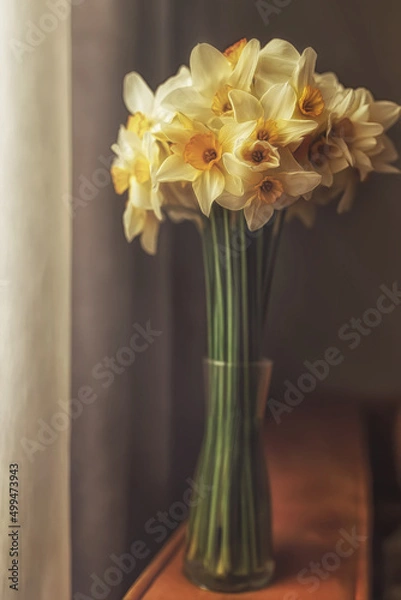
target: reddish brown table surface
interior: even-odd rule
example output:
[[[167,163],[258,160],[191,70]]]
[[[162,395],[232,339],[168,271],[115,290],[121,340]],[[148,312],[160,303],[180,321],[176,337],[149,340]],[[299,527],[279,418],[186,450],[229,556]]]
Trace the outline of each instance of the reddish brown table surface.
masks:
[[[182,574],[184,529],[179,530],[171,539],[126,595],[125,600],[226,600],[230,598],[241,600],[367,600],[369,596],[370,549],[371,543],[370,480],[364,431],[357,409],[341,403],[327,407],[305,402],[290,414],[284,414],[280,425],[272,421],[266,425],[266,450],[273,497],[273,522],[277,571],[274,583],[267,589],[255,592],[239,594],[222,594],[203,591],[190,584]],[[317,563],[320,573],[314,574],[310,571]]]

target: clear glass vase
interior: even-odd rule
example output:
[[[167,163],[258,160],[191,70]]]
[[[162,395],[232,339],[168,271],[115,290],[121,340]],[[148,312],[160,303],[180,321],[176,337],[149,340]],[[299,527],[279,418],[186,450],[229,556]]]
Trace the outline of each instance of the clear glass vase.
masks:
[[[187,532],[187,543],[184,570],[187,577],[199,587],[221,592],[238,592],[262,588],[271,581],[274,570],[271,523],[271,502],[263,440],[263,421],[272,367],[271,361],[265,360],[254,363],[230,363],[214,360],[205,360],[207,406],[206,427],[195,478],[205,492],[203,498],[193,502]]]

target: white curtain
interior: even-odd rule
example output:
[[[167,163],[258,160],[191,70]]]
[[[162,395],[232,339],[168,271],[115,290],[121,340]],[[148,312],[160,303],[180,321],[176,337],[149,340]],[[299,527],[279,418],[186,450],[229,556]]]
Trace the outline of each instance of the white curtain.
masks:
[[[69,513],[69,418],[62,410],[68,410],[70,367],[70,217],[63,198],[68,197],[70,182],[70,3],[45,0],[4,0],[0,5],[0,165],[0,372],[0,597],[39,600],[66,600],[70,598]],[[13,484],[18,475],[18,496],[13,492],[12,499],[18,499],[18,523],[13,523],[10,514],[10,465],[19,465],[12,468]],[[9,555],[12,542],[19,557]],[[14,559],[14,579],[8,579]],[[19,594],[9,587],[13,583],[19,587]]]

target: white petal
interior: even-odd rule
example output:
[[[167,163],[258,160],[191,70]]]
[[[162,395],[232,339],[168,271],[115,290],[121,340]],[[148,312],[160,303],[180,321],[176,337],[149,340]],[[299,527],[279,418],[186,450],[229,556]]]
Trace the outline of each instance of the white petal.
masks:
[[[292,117],[295,107],[297,98],[295,92],[291,86],[287,84],[278,84],[271,87],[263,96],[260,101],[264,110],[265,119],[271,119],[275,120],[280,119],[289,119]]]
[[[142,77],[137,72],[132,72],[125,77],[123,87],[123,96],[125,104],[130,113],[133,114],[138,111],[148,115],[153,114],[154,98],[153,93]]]
[[[189,141],[191,137],[194,133],[180,125],[175,124],[163,123],[161,129],[162,133],[166,136],[167,139],[177,145],[185,145]],[[174,153],[174,145],[172,150]]]
[[[345,157],[340,157],[338,158],[330,159],[329,163],[330,169],[333,174],[336,174],[348,168],[349,166],[349,161],[347,161]]]
[[[361,181],[364,181],[369,173],[373,171],[373,166],[371,161],[369,157],[364,153],[358,150],[354,150],[353,154],[354,156],[354,164],[355,168],[359,170],[361,179]]]
[[[279,71],[290,65],[295,66],[296,62],[300,59],[300,54],[292,44],[285,40],[278,38],[274,38],[264,46],[264,47],[260,52],[260,58],[261,64],[268,63],[268,70],[273,70],[275,66]]]
[[[254,231],[264,226],[270,219],[274,213],[274,208],[270,205],[266,203],[259,200],[256,196],[252,201],[247,204],[244,209],[244,213],[248,227],[250,231]]]
[[[233,110],[236,121],[241,122],[256,120],[263,116],[263,110],[260,101],[250,93],[240,90],[233,90],[229,93],[229,97]]]
[[[129,131],[123,126],[121,126],[119,131],[118,142],[119,146],[122,148],[124,152],[134,151],[139,152],[142,150],[142,141],[136,133]]]
[[[351,154],[350,148],[346,142],[342,138],[338,138],[335,142],[335,146],[340,150],[348,162],[350,166],[354,166],[354,160],[353,151]]]
[[[203,172],[193,183],[193,189],[198,200],[202,212],[207,216],[209,216],[211,207],[214,200],[224,191],[225,180],[223,175],[217,167],[213,167],[212,169]]]
[[[308,85],[313,85],[313,77],[315,69],[317,57],[316,52],[310,47],[305,49],[296,68],[294,76],[294,82],[297,89],[302,92],[303,89]]]
[[[259,59],[256,76],[273,81],[282,80],[280,81],[288,80],[291,76],[296,65],[300,58],[300,55],[293,45],[286,41],[281,39],[273,39],[262,49],[259,55]]]
[[[260,48],[260,42],[255,39],[251,39],[244,48],[229,80],[229,84],[237,88],[245,90],[250,89],[258,60]]]
[[[318,125],[315,121],[311,120],[300,120],[293,119],[289,120],[283,121],[278,121],[279,129],[279,141],[280,145],[287,145],[291,143],[301,141],[304,137],[310,133],[315,130]]]
[[[351,89],[345,89],[337,94],[334,101],[332,103],[331,109],[333,113],[337,118],[341,119],[353,112],[353,109],[355,106],[356,101],[355,96],[355,90]]]
[[[398,159],[398,153],[396,148],[392,140],[386,135],[382,135],[379,140],[381,144],[377,146],[377,153],[375,150],[375,153],[380,160],[387,162],[393,162]]]
[[[300,165],[295,159],[292,153],[287,149],[281,149],[280,152],[280,171],[288,172],[295,171],[302,171],[302,167]]]
[[[288,207],[292,205],[298,200],[298,196],[294,197],[289,195],[285,193],[283,193],[276,201],[273,205],[272,205],[275,210],[281,210]]]
[[[230,210],[234,210],[235,211],[243,209],[247,201],[247,197],[243,196],[238,197],[233,195],[229,193],[224,193],[218,197],[216,201],[219,205]]]
[[[162,218],[161,206],[163,201],[163,196],[159,189],[157,188],[152,188],[151,192],[150,197],[151,202],[150,202],[155,214],[160,221]]]
[[[193,118],[202,119],[209,117],[210,113],[210,108],[211,102],[192,87],[183,87],[171,91],[164,99],[162,103],[163,107],[174,112],[184,113],[186,115]]]
[[[283,173],[276,177],[281,180],[283,184],[285,192],[292,197],[298,197],[315,189],[321,182],[321,175],[311,171],[297,171],[299,172]]]
[[[322,176],[321,185],[330,189],[333,184],[334,177],[330,167],[330,162],[326,162],[319,170],[319,174]],[[347,162],[347,166],[348,168],[348,164]],[[305,193],[303,196],[305,197]]]
[[[243,162],[238,160],[235,156],[229,153],[225,153],[222,158],[223,164],[229,173],[239,178],[244,181],[247,186],[255,185],[261,180],[261,176],[255,172],[251,170],[247,164]]]
[[[371,104],[375,101],[373,95],[368,89],[360,87],[360,88],[355,89],[355,93],[357,100],[359,104]]]
[[[143,152],[151,164],[150,166],[153,167],[159,162],[160,147],[156,140],[150,131],[145,131],[142,141],[142,148]]]
[[[378,141],[381,138],[375,137],[364,137],[366,138],[361,138],[352,144],[352,146],[357,148],[368,154],[372,155],[377,153]]]
[[[392,102],[386,101],[379,101],[373,103],[370,107],[370,120],[378,122],[383,125],[385,131],[393,125],[400,117],[401,107],[396,104]]]
[[[244,193],[244,189],[243,180],[239,177],[231,174],[222,167],[224,172],[225,182],[225,190],[230,194],[237,197],[241,197]]]
[[[209,44],[203,43],[197,45],[192,51],[190,59],[190,66],[194,88],[199,91],[208,96],[214,95],[220,86],[221,82],[228,78],[231,72],[231,68],[228,61],[221,52]]]
[[[383,127],[380,123],[364,122],[353,122],[354,130],[354,135],[356,138],[363,137],[361,138],[372,137],[376,137],[383,133]]]
[[[131,202],[127,202],[125,211],[123,215],[123,223],[126,239],[130,242],[138,235],[142,232],[144,227],[146,216],[146,210],[135,207]]]
[[[165,160],[156,174],[156,180],[160,182],[192,181],[195,180],[199,173],[197,170],[187,163],[184,162],[183,158],[177,155],[172,155]]]
[[[149,209],[152,207],[151,202],[151,188],[149,183],[145,184],[138,184],[134,177],[131,177],[130,181],[129,194],[129,202],[134,206],[138,208]]]
[[[244,194],[244,188],[243,183],[241,179],[233,175],[228,173],[224,174],[225,178],[225,191],[233,197],[242,197]]]
[[[388,164],[384,163],[379,163],[376,165],[374,165],[374,170],[379,173],[394,174],[401,174],[401,170],[393,165]]]
[[[189,69],[185,66],[181,66],[176,75],[172,76],[157,88],[155,95],[155,104],[156,106],[160,105],[163,101],[170,93],[179,88],[186,87],[191,85],[191,77]]]
[[[156,217],[151,211],[147,211],[144,229],[141,238],[141,246],[147,253],[151,255],[155,255],[157,251],[157,246],[158,236],[160,225],[160,221]]]
[[[223,152],[232,152],[236,144],[245,142],[254,130],[255,124],[253,121],[239,124],[232,120],[230,120],[220,129],[218,137],[219,141],[223,148]]]

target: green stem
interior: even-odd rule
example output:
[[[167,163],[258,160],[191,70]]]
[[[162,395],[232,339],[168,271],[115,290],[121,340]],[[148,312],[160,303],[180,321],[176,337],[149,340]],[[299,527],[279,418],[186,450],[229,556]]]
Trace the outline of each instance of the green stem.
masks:
[[[243,540],[245,551],[244,559],[247,566],[249,561],[252,566],[256,560],[255,518],[253,500],[253,490],[251,470],[252,469],[249,442],[249,422],[251,410],[250,411],[249,384],[249,331],[248,326],[249,322],[248,305],[248,284],[246,248],[246,225],[245,218],[242,216],[241,223],[242,251],[241,254],[241,277],[242,299],[242,324],[243,338],[244,400],[244,420],[243,424],[244,446],[244,468],[246,481],[245,492],[247,496],[247,500],[244,504],[244,509],[243,519],[249,523],[247,541]],[[248,556],[246,552],[248,546],[250,555]]]
[[[224,236],[226,256],[225,266],[226,272],[226,312],[227,344],[226,353],[227,361],[230,366],[226,370],[226,381],[225,390],[227,410],[225,417],[226,418],[224,435],[225,441],[225,458],[224,465],[225,481],[222,482],[222,541],[221,539],[222,548],[221,557],[222,567],[226,572],[230,571],[232,558],[230,541],[231,537],[230,526],[230,487],[231,475],[230,471],[231,465],[231,448],[233,443],[232,434],[232,415],[234,408],[232,405],[232,400],[234,396],[233,381],[233,374],[234,370],[232,366],[234,354],[233,337],[233,332],[235,328],[234,318],[233,293],[233,281],[230,230],[228,211],[224,211]]]

